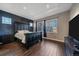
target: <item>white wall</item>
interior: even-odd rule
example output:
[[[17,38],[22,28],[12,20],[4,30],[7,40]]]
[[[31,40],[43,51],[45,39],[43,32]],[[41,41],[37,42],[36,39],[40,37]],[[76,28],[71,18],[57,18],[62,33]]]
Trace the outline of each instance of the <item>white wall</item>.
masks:
[[[73,4],[71,9],[70,12],[70,20],[74,18],[78,13],[79,15],[79,3],[74,3],[76,4]]]
[[[63,41],[64,41],[64,37],[68,36],[69,32],[68,34],[69,30],[69,24],[68,20],[69,22],[70,11],[66,12],[65,12],[59,15],[58,20],[59,18],[58,30],[58,39],[62,40]]]

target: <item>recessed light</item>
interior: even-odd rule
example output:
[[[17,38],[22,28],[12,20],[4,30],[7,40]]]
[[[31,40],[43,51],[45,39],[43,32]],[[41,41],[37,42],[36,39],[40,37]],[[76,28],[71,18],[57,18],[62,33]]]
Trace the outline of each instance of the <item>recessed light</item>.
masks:
[[[46,8],[50,8],[50,5],[48,4],[47,3]]]
[[[24,7],[23,7],[24,10],[28,8]]]

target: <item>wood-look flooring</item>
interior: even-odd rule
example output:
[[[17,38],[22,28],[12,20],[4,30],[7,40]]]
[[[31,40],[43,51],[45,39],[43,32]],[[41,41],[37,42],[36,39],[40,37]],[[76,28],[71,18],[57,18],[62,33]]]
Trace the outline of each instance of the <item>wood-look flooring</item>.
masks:
[[[1,45],[0,48],[0,56],[63,56],[64,54],[64,44],[56,42],[55,42],[48,40],[43,40],[42,42],[38,43],[32,47],[28,50],[21,44],[16,42],[10,43],[5,45]]]

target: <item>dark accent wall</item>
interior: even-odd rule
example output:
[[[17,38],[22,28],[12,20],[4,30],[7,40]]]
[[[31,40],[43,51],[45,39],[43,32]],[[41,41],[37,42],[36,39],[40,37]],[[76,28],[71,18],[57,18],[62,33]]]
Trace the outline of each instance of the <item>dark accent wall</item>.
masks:
[[[13,34],[14,29],[13,31],[14,27],[13,22],[14,24],[13,16],[10,16],[12,15],[3,11],[0,11],[0,35],[9,35]],[[12,24],[2,24],[2,16],[10,18],[12,18]]]
[[[10,37],[15,35],[14,34],[17,30],[29,30],[29,31],[33,31],[33,27],[30,27],[29,23],[33,23],[33,21],[29,19],[6,12],[5,11],[0,10],[0,36],[10,35]],[[7,17],[12,19],[12,24],[2,24],[2,16]],[[1,41],[1,37],[0,37],[0,41]],[[12,39],[13,37],[12,38],[9,38],[9,39]],[[17,27],[20,27],[20,28],[17,28]],[[3,38],[6,39],[6,38]],[[7,37],[7,36],[6,36]],[[9,36],[8,36],[9,37]],[[7,38],[8,39],[8,38]],[[6,40],[5,40],[6,41]]]

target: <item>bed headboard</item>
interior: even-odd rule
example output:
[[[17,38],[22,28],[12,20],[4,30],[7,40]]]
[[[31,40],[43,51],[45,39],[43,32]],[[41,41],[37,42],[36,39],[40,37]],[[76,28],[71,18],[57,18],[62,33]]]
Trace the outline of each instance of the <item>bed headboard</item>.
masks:
[[[29,28],[28,23],[27,23],[15,22],[15,32],[17,32],[19,30],[29,30]]]
[[[24,22],[20,21],[16,21],[15,24],[14,28],[15,26],[15,32],[17,32],[19,30],[27,30],[32,32],[33,30],[33,26],[30,26],[30,23],[34,24],[33,23],[33,21],[28,21]]]

